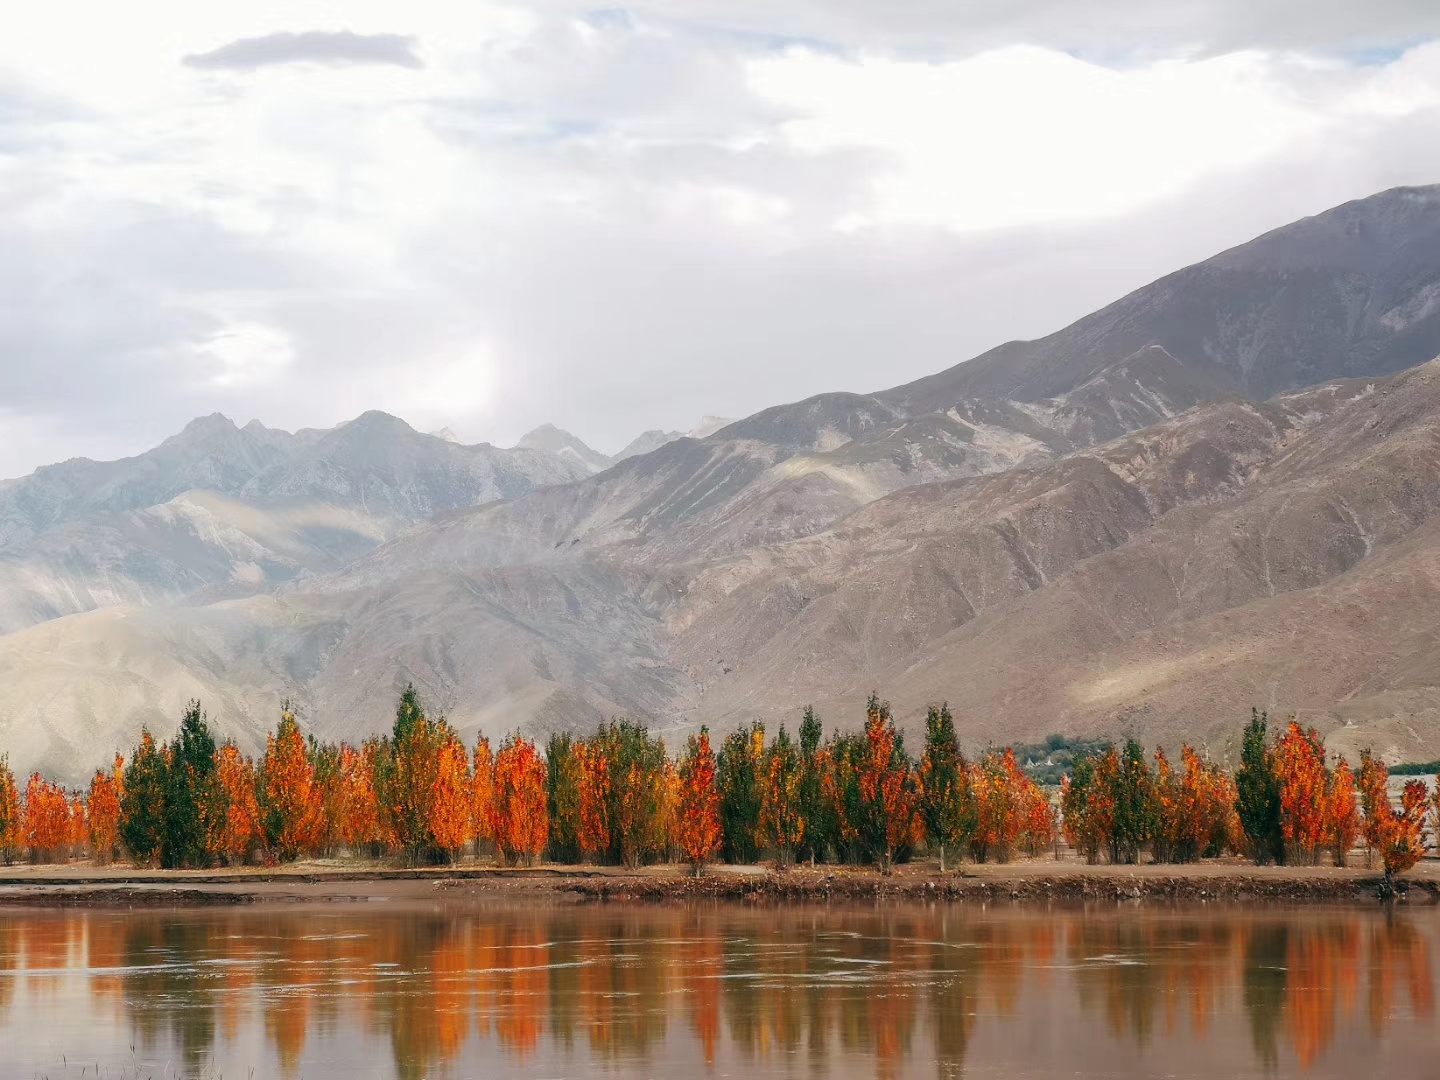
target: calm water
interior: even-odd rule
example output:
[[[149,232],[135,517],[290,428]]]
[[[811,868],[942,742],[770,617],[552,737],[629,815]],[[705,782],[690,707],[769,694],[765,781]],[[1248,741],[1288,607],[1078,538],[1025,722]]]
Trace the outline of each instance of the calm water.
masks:
[[[968,907],[773,910],[540,906],[399,908],[366,904],[323,909],[171,912],[0,912],[0,1076],[112,1076],[297,1077],[764,1077],[1416,1077],[1440,1075],[1434,984],[1440,916],[1422,911],[1387,916],[1379,911],[999,911]]]

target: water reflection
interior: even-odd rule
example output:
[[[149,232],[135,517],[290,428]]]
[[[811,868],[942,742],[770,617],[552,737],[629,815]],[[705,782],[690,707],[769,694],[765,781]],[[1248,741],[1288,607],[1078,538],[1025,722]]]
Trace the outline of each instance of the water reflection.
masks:
[[[953,1076],[999,1069],[1015,1075],[1142,1075],[1150,1053],[1181,1061],[1179,1075],[1342,1074],[1378,1052],[1402,1063],[1433,1051],[1435,925],[1429,916],[1368,912],[988,912],[959,907],[762,911],[727,908],[529,908],[123,913],[0,913],[0,1041],[16,1075],[66,1075],[54,1066],[64,1057],[123,1066],[162,1062],[181,1075],[341,1076],[391,1067],[393,1076],[472,1075],[490,1065],[521,1075],[664,1074],[679,1070],[754,1075]]]

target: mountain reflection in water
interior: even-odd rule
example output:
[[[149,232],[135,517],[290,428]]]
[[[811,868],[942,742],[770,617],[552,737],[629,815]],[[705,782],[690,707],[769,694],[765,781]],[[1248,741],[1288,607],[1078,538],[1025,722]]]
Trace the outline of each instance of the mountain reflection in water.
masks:
[[[1180,910],[1018,911],[957,907],[746,909],[728,907],[534,906],[131,912],[0,912],[0,1052],[4,1076],[130,1075],[235,1076],[544,1076],[804,1075],[853,1077],[1114,1076],[1430,1075],[1435,1056],[1433,971],[1438,923],[1429,912]]]

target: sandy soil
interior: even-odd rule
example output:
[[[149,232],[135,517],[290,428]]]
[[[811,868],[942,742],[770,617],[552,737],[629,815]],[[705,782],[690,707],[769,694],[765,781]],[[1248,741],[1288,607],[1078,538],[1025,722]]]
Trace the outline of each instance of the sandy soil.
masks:
[[[965,865],[942,874],[933,860],[897,867],[887,876],[868,868],[800,866],[781,873],[764,866],[711,866],[698,880],[683,866],[660,866],[632,869],[549,865],[528,869],[503,869],[479,864],[411,869],[349,859],[306,861],[279,868],[246,868],[212,871],[162,871],[80,863],[0,868],[0,906],[165,906],[410,901],[466,902],[508,896],[536,895],[567,902],[624,901],[664,902],[703,899],[770,902],[891,898],[999,902],[1237,901],[1242,902],[1374,902],[1381,875],[1361,867],[1256,867],[1237,859],[1191,865],[1089,866],[1075,860],[1044,857],[1005,864]],[[1399,881],[1400,899],[1413,904],[1440,901],[1440,860],[1427,859]]]

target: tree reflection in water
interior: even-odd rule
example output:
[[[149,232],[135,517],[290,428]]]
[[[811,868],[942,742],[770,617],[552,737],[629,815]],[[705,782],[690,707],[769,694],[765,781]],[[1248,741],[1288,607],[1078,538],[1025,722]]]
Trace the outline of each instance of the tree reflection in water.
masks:
[[[388,1044],[398,1078],[450,1072],[477,1053],[523,1068],[554,1055],[641,1071],[658,1056],[768,1075],[802,1060],[816,1076],[853,1070],[859,1060],[878,1078],[913,1074],[923,1064],[944,1077],[961,1075],[980,1035],[1025,1014],[1065,1032],[1139,1051],[1180,1038],[1202,1048],[1224,1028],[1247,1042],[1251,1067],[1304,1071],[1325,1059],[1340,1038],[1380,1040],[1392,1026],[1433,1016],[1435,931],[1419,918],[1370,912],[985,911],[956,906],[761,910],[732,908],[549,907],[355,912],[0,913],[0,1041],[21,1037],[11,1026],[52,1009],[77,1010],[98,1029],[118,1022],[140,1047],[163,1048],[187,1075],[201,1075],[241,1040],[261,1038],[284,1075],[323,1075],[330,1047],[365,1036]]]

